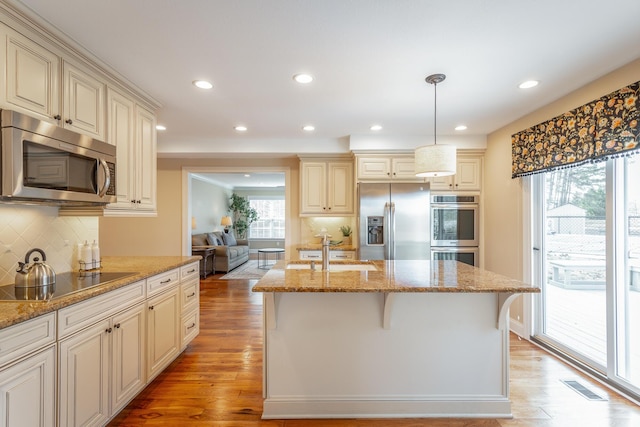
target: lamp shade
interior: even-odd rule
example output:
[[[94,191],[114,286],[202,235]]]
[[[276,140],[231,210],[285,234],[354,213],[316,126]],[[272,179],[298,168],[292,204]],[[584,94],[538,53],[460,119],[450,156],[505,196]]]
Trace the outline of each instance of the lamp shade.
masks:
[[[221,220],[221,225],[227,227],[232,225],[232,220],[230,216],[223,216]]]
[[[439,145],[433,144],[416,148],[414,153],[415,157],[415,175],[419,177],[433,177],[454,175],[456,172],[456,147],[451,145]]]

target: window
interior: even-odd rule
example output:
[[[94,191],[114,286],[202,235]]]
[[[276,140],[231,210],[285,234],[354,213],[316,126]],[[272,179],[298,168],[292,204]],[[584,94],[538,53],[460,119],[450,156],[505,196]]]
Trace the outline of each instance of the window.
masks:
[[[249,196],[250,206],[258,211],[259,220],[251,224],[249,234],[249,239],[284,239],[285,235],[285,203],[284,196],[274,196],[270,197],[266,196]]]

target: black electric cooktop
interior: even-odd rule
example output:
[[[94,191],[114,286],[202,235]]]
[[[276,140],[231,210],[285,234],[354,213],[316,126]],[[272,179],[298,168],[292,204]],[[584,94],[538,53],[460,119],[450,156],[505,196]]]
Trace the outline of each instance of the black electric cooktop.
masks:
[[[0,301],[19,301],[23,300],[36,301],[48,301],[83,290],[136,274],[131,272],[101,272],[97,271],[91,272],[72,272],[56,274],[56,282],[52,285],[37,287],[17,288],[13,285],[7,285],[0,287]]]

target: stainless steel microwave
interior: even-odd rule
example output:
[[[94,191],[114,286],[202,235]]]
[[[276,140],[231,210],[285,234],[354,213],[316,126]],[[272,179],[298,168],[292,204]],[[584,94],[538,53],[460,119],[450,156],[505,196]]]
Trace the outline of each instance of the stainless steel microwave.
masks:
[[[0,110],[1,141],[0,154],[0,202],[20,202],[70,206],[95,206],[116,202],[116,147],[106,143],[11,110]]]

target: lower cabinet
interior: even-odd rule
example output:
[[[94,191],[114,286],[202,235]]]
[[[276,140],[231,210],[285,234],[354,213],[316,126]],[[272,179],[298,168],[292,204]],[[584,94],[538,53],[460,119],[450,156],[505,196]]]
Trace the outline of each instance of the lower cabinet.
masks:
[[[56,425],[55,371],[56,347],[54,343],[47,348],[10,366],[0,370],[0,425],[9,426],[47,427]]]
[[[60,408],[59,423],[66,426],[87,425],[103,425],[146,385],[144,341],[145,326],[144,303],[139,303],[133,307],[95,324],[59,342],[59,402]]]
[[[179,287],[173,287],[168,290],[152,298],[147,301],[147,328],[148,350],[148,367],[147,371],[149,381],[157,375],[174,359],[181,349],[179,336],[180,332],[180,312]]]

